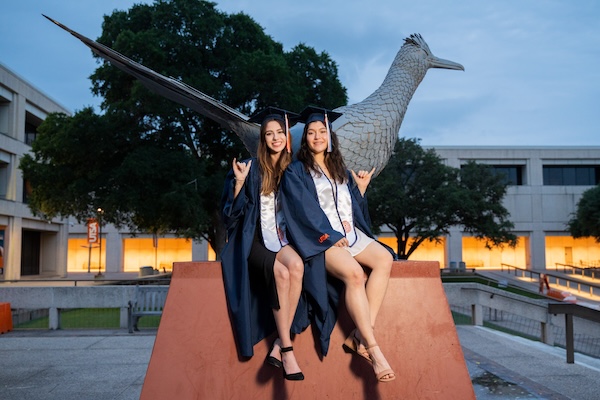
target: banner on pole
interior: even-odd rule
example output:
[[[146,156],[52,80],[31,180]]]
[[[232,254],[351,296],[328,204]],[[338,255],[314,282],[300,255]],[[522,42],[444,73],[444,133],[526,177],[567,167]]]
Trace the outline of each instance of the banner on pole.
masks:
[[[89,218],[91,219],[88,219],[87,230],[87,239],[89,244],[95,243],[99,243],[99,225],[97,220],[93,218]]]

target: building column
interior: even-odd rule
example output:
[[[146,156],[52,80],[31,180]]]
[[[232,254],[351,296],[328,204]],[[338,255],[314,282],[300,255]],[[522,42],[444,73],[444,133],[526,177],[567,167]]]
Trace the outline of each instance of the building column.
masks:
[[[456,262],[457,267],[460,261],[462,261],[462,232],[459,227],[450,227],[449,234],[446,238],[446,250],[445,261],[446,267],[450,267],[450,262]]]
[[[530,266],[532,270],[542,270],[542,271],[546,269],[545,248],[545,235],[542,229],[534,229],[531,233],[530,241],[531,261],[531,266]]]
[[[123,251],[123,243],[121,239],[121,233],[111,225],[103,226],[104,245],[105,257],[103,268],[103,271],[110,273],[113,272],[124,272],[123,258],[124,260]]]
[[[192,261],[204,261],[208,260],[208,242],[204,240],[196,241],[195,239],[192,243]]]
[[[59,226],[59,230],[57,234],[58,250],[56,256],[56,271],[59,276],[65,278],[67,277],[68,246],[69,228],[67,219],[64,219]]]
[[[4,276],[5,280],[19,280],[21,277],[21,259],[22,237],[22,219],[19,217],[10,217],[6,227],[5,236],[5,249]]]

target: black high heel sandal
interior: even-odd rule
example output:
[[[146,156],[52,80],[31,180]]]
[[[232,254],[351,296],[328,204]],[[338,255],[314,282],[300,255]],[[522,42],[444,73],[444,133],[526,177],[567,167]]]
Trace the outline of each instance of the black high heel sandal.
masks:
[[[272,344],[267,354],[265,361],[266,363],[278,368],[282,368],[283,365],[282,362],[270,354],[272,353],[274,348],[277,341],[277,338]]]
[[[284,378],[287,380],[296,381],[304,380],[304,376],[302,372],[298,372],[290,374],[286,374],[285,367],[282,368]],[[289,347],[282,347],[280,351],[281,354],[288,352],[293,351],[293,347],[291,346]]]

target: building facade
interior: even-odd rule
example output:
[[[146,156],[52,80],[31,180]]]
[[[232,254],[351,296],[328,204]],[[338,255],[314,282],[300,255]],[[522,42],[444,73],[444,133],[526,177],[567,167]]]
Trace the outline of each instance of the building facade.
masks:
[[[593,238],[573,239],[567,231],[567,223],[576,209],[577,203],[583,193],[600,182],[600,147],[479,147],[458,146],[434,148],[447,165],[458,168],[471,161],[492,166],[497,172],[505,174],[509,184],[503,203],[509,212],[518,240],[518,246],[487,249],[483,242],[462,231],[460,227],[453,227],[447,237],[441,238],[440,243],[424,242],[412,256],[411,260],[437,260],[441,267],[449,267],[454,263],[464,262],[467,268],[497,268],[503,264],[537,270],[541,270],[563,264],[584,267],[600,266],[600,247]],[[107,253],[98,261],[99,249],[85,250],[85,226],[76,225],[70,228],[69,241],[69,272],[81,271],[91,264],[93,269],[100,263],[105,265],[108,272],[132,272],[145,265],[152,266],[158,269],[169,269],[173,261],[214,260],[215,255],[206,242],[189,242],[169,236],[154,239],[149,235],[132,236],[129,232],[125,232],[109,227],[102,241]],[[379,239],[395,249],[397,243],[395,237],[384,229]],[[86,260],[87,254],[92,254],[90,262]]]
[[[37,135],[37,128],[50,112],[61,112],[69,114],[68,110],[1,64],[0,65],[0,248],[0,279],[19,279],[24,276],[64,275],[66,271],[67,255],[68,227],[64,220],[45,221],[33,216],[27,205],[27,184],[23,179],[19,167],[20,158],[31,149],[30,145]]]
[[[486,249],[483,244],[461,231],[460,227],[454,227],[444,241],[443,254],[436,257],[446,267],[453,261],[464,261],[468,267],[498,267],[505,264],[537,270],[562,264],[584,267],[600,266],[600,247],[593,238],[573,239],[567,231],[567,224],[576,210],[577,203],[584,192],[600,183],[600,147],[494,147],[444,146],[433,148],[448,166],[459,168],[470,161],[490,165],[499,173],[504,173],[509,185],[503,203],[510,214],[519,243],[515,248]]]

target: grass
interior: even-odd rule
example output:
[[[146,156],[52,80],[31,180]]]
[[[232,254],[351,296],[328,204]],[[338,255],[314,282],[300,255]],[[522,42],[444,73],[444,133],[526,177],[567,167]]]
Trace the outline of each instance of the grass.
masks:
[[[455,325],[471,325],[472,323],[471,317],[468,315],[463,314],[455,312],[456,311],[451,311],[452,315]]]
[[[538,294],[538,293],[510,285],[506,287],[500,286],[499,287],[498,282],[480,276],[466,275],[458,275],[454,276],[446,275],[442,275],[442,283],[479,283],[484,285],[502,290],[523,296],[530,298],[537,299],[545,299],[546,297]]]
[[[84,309],[72,309],[60,311],[60,325],[61,329],[72,329],[99,328],[120,329],[120,309],[116,308],[86,308]],[[49,326],[49,317],[41,317],[15,326],[16,329],[47,329]],[[138,328],[155,328],[159,326],[160,320],[160,316],[144,316],[139,319]]]

